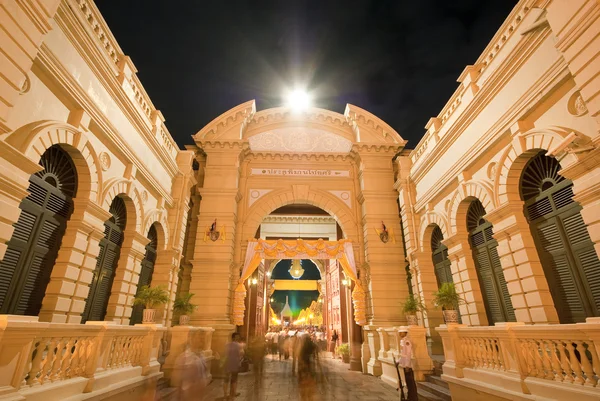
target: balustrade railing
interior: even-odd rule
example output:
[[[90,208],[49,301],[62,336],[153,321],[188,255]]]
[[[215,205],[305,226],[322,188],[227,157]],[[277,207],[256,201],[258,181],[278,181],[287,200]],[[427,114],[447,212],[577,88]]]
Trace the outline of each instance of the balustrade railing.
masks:
[[[527,325],[516,323],[501,324],[493,327],[468,327],[464,325],[456,325],[442,326],[437,329],[443,340],[445,357],[444,372],[447,378],[455,378],[460,379],[468,375],[469,383],[476,382],[479,376],[482,382],[488,383],[489,379],[485,372],[518,379],[519,383],[515,388],[526,394],[545,395],[544,391],[560,394],[561,390],[567,393],[577,388],[582,400],[588,395],[593,399],[600,399],[600,318],[588,318],[586,323],[555,325]],[[463,381],[464,386],[470,386]],[[561,398],[558,394],[556,400]]]
[[[153,325],[122,326],[108,322],[89,322],[85,325],[77,324],[58,324],[37,322],[38,317],[0,315],[0,399],[26,399],[33,394],[43,394],[50,399],[59,399],[66,395],[75,396],[83,390],[90,393],[101,386],[118,383],[123,372],[130,372],[122,376],[123,380],[155,374],[159,374],[159,365],[156,359],[160,338],[166,329],[161,326]],[[96,376],[101,372],[103,380],[96,380]],[[106,379],[107,375],[115,378]]]

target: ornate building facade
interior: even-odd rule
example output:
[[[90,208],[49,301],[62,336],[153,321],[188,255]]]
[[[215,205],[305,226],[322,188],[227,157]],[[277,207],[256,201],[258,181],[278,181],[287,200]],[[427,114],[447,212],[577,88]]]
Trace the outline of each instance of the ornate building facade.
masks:
[[[36,398],[53,382],[53,394],[87,394],[93,398],[140,396],[159,379],[158,347],[166,327],[172,325],[172,302],[177,292],[193,292],[199,307],[191,317],[192,327],[169,328],[171,353],[162,368],[167,376],[191,329],[203,332],[203,351],[221,350],[236,326],[262,333],[268,323],[268,273],[281,257],[327,260],[325,292],[329,297],[346,291],[344,311],[333,313],[341,300],[324,305],[329,325],[339,321],[338,314],[348,315],[344,335],[352,343],[351,366],[395,384],[392,356],[399,348],[400,331],[407,331],[415,345],[413,366],[419,379],[432,368],[429,355],[445,355],[444,376],[456,399],[569,399],[574,392],[582,399],[597,399],[600,365],[600,223],[600,66],[600,4],[594,0],[520,0],[475,64],[467,66],[458,79],[460,85],[440,114],[428,121],[423,139],[411,150],[393,128],[366,110],[349,104],[343,114],[315,108],[297,114],[284,107],[257,111],[253,100],[232,108],[201,129],[186,150],[179,150],[138,79],[132,61],[124,55],[92,1],[85,0],[11,1],[2,6],[0,127],[0,360],[17,362],[0,366],[1,397]],[[277,241],[261,235],[260,227],[274,219],[271,212],[289,205],[317,207],[337,222],[335,238]],[[139,325],[141,311],[132,307],[132,299],[143,284],[164,285],[170,298],[156,325]],[[442,312],[432,305],[433,292],[444,282],[453,282],[464,301],[460,307],[461,325],[443,325]],[[407,327],[401,308],[409,293],[417,294],[429,308],[418,326]],[[252,295],[252,276],[261,283]]]

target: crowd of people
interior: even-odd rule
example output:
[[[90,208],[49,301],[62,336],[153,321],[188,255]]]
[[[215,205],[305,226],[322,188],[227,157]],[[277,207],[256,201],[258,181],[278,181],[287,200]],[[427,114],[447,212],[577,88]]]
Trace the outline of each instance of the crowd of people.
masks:
[[[272,361],[286,361],[291,359],[291,372],[297,379],[301,400],[314,400],[316,395],[317,382],[323,377],[321,365],[319,361],[321,351],[332,350],[334,356],[339,337],[335,330],[328,340],[325,330],[315,327],[306,328],[273,328],[264,337],[255,336],[246,344],[242,339],[239,333],[233,333],[223,355],[214,354],[213,369],[217,367],[218,374],[213,377],[223,377],[223,400],[234,400],[238,394],[237,390],[238,374],[248,371],[252,367],[254,379],[257,387],[262,379],[264,369],[265,357],[269,356]],[[177,359],[171,382],[173,386],[178,388],[178,400],[200,400],[208,383],[209,374],[206,362],[201,353],[195,352],[199,348],[197,343],[199,339],[198,335],[191,334],[186,349]]]

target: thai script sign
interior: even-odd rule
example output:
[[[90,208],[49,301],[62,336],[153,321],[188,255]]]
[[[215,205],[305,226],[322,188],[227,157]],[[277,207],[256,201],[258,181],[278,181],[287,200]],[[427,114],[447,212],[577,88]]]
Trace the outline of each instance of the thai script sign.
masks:
[[[349,177],[350,173],[349,171],[339,170],[330,170],[322,169],[324,170],[312,169],[269,169],[251,168],[251,175],[274,175],[278,176],[313,177]]]

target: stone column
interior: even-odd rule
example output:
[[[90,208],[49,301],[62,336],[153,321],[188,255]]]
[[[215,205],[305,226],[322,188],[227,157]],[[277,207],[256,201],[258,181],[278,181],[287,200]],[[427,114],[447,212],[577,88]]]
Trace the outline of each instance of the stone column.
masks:
[[[165,305],[161,306],[157,315],[161,317],[155,322],[167,325],[166,321],[170,322],[172,315],[172,307],[175,296],[175,290],[177,278],[177,272],[179,263],[179,251],[176,250],[172,249],[159,250],[157,254],[157,258],[152,275],[151,286],[162,286],[169,292],[169,302]]]
[[[451,237],[442,241],[448,248],[448,257],[451,262],[451,269],[453,276],[453,281],[457,290],[465,302],[459,307],[463,324],[476,326],[483,325],[488,325],[487,317],[476,269],[467,235],[465,234],[456,234]]]
[[[551,0],[546,7],[547,12],[546,16],[552,32],[556,37],[555,46],[563,57],[575,82],[580,90],[582,100],[585,104],[589,113],[595,120],[600,130],[600,86],[599,69],[597,60],[598,46],[597,38],[600,33],[600,3],[596,0]]]
[[[7,125],[9,113],[16,102],[20,94],[28,91],[31,84],[28,76],[46,33],[52,29],[51,20],[54,16],[61,0],[41,0],[39,1],[29,1],[4,3],[2,27],[5,32],[3,38],[3,60],[0,64],[0,134],[9,132],[15,128]]]
[[[398,150],[398,146],[383,146],[371,147],[364,145],[355,145],[355,150],[360,159],[358,176],[361,190],[359,197],[362,213],[364,247],[366,251],[366,262],[368,266],[368,295],[370,303],[367,316],[370,320],[368,325],[383,326],[392,326],[405,324],[406,320],[401,312],[401,304],[409,294],[405,268],[405,257],[401,238],[402,234],[397,202],[397,193],[394,189],[394,171],[392,163],[392,158]],[[390,237],[387,243],[382,242],[376,230],[381,230],[383,222],[390,233]]]
[[[124,243],[122,245],[109,300],[105,320],[127,325],[131,316],[133,301],[137,290],[137,286],[141,269],[141,262],[145,255],[145,246],[149,243],[149,239],[143,235],[136,232],[130,235],[126,231]]]
[[[45,295],[39,317],[41,321],[61,323],[79,323],[84,309],[99,252],[99,242],[104,236],[104,222],[110,218],[110,213],[88,199],[74,199],[74,211],[68,222]]]
[[[237,283],[240,274],[239,267],[233,263],[237,219],[239,171],[239,157],[244,143],[234,141],[222,143],[208,142],[199,144],[206,154],[206,163],[202,188],[198,189],[202,199],[202,207],[198,216],[191,275],[190,292],[197,294],[195,301],[199,306],[191,317],[191,325],[213,327],[215,331],[213,338],[213,349],[222,354],[226,342],[235,328],[231,321],[233,290],[233,283]],[[218,240],[205,239],[205,234],[216,218],[217,231],[223,232]]]
[[[523,203],[514,201],[498,207],[486,215],[486,219],[494,225],[494,237],[498,242],[497,249],[517,321],[528,323],[559,323],[558,318],[554,304],[529,226],[523,212]]]

